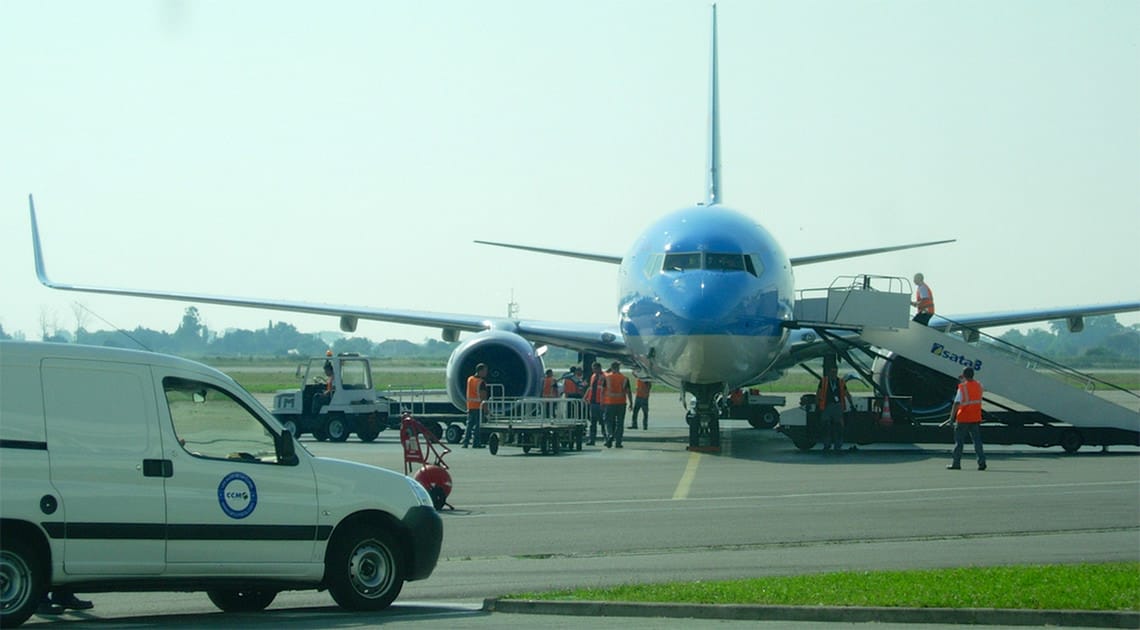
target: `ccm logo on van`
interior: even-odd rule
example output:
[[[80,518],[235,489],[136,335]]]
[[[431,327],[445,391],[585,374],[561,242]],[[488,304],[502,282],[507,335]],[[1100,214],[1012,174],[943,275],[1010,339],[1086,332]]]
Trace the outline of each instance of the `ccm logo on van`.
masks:
[[[223,512],[232,519],[241,519],[247,517],[254,511],[257,503],[257,493],[254,481],[247,474],[240,472],[232,472],[222,479],[217,490],[219,504]]]
[[[931,348],[930,353],[966,367],[972,367],[976,372],[982,369],[982,360],[972,360],[963,355],[960,355],[946,350],[944,345],[940,343],[934,343]]]

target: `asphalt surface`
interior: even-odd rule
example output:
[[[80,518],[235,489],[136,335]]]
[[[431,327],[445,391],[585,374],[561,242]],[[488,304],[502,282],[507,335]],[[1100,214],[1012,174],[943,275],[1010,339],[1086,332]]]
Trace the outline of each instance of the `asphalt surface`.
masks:
[[[444,514],[445,536],[442,560],[429,580],[407,584],[397,604],[383,613],[360,615],[339,611],[325,592],[283,592],[265,614],[235,616],[218,613],[202,593],[90,594],[97,608],[56,618],[34,617],[29,623],[67,623],[82,627],[275,627],[284,623],[294,627],[419,627],[442,623],[455,628],[526,627],[584,628],[615,625],[633,628],[755,626],[758,618],[772,628],[840,627],[873,620],[882,628],[964,623],[993,627],[1048,625],[1140,627],[1136,614],[1078,618],[1045,612],[1030,617],[998,616],[992,611],[923,611],[921,618],[898,618],[899,610],[749,607],[748,618],[727,618],[715,607],[684,610],[703,619],[665,617],[671,606],[581,605],[569,607],[488,601],[505,594],[645,582],[710,580],[833,571],[1140,560],[1140,449],[1115,447],[1108,454],[1089,448],[1068,456],[1058,448],[994,447],[987,450],[989,470],[946,471],[950,448],[944,445],[874,445],[836,456],[799,451],[779,433],[752,430],[743,422],[724,423],[724,450],[719,456],[687,453],[684,423],[674,396],[654,396],[650,429],[628,430],[623,450],[587,446],[583,451],[544,456],[506,447],[493,457],[486,450],[457,449],[446,456],[455,485]],[[302,442],[315,453],[403,470],[402,452],[395,432],[384,432],[374,444]]]

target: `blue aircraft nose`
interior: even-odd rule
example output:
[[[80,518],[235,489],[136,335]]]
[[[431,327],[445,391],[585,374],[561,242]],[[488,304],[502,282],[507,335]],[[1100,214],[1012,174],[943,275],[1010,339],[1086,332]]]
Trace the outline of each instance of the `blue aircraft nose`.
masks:
[[[754,325],[755,306],[752,302],[756,278],[747,274],[695,271],[662,276],[659,281],[664,285],[658,288],[657,310],[654,319],[654,328],[667,327],[672,334],[694,335],[707,334],[731,334]]]

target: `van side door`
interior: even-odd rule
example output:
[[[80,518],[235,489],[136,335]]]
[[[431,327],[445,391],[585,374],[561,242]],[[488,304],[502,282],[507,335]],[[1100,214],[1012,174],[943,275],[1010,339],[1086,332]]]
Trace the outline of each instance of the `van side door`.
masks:
[[[315,556],[317,539],[327,539],[329,532],[317,527],[318,511],[314,470],[305,452],[290,459],[278,458],[275,433],[266,422],[243,398],[222,385],[191,377],[164,375],[160,382],[166,400],[160,401],[160,416],[166,416],[175,439],[167,451],[173,466],[173,474],[167,481],[168,557],[170,574],[195,572],[195,567],[223,566],[238,575],[270,573],[279,577],[306,575],[319,570],[320,559]]]
[[[144,364],[52,358],[42,360],[41,371],[51,483],[58,492],[58,509],[42,518],[45,528],[53,539],[63,539],[63,565],[65,573],[72,575],[157,574],[165,567],[165,479],[153,464],[163,458],[163,447],[156,417],[157,407],[150,368]]]

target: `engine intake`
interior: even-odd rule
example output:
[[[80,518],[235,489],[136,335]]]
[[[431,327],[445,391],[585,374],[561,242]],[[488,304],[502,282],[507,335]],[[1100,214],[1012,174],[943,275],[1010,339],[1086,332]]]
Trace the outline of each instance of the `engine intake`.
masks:
[[[531,344],[519,335],[509,332],[492,330],[479,333],[468,339],[453,351],[446,368],[446,377],[448,393],[452,403],[459,409],[466,409],[466,379],[474,373],[476,365],[483,363],[488,366],[487,384],[502,386],[501,394],[508,397],[540,396],[544,370],[543,363]],[[492,392],[497,395],[501,392],[496,387]]]

